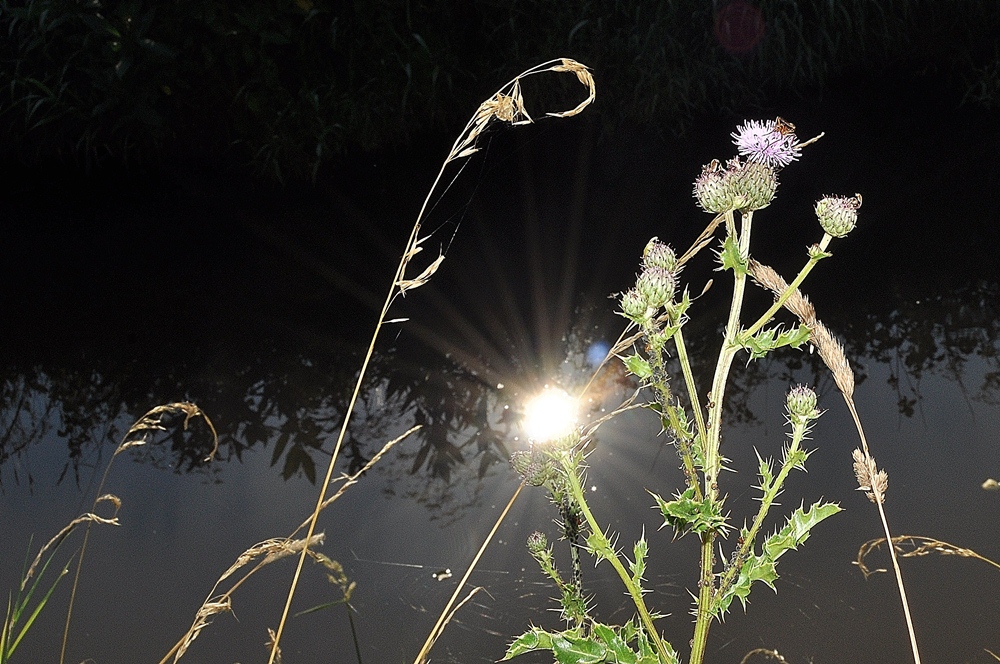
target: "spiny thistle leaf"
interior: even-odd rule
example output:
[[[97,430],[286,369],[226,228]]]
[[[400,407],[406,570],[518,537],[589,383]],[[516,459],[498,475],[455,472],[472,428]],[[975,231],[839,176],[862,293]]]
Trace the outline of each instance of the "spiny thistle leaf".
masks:
[[[764,551],[772,560],[776,560],[785,552],[790,549],[794,549],[808,539],[811,528],[826,518],[841,511],[840,505],[833,503],[821,503],[817,502],[807,510],[800,506],[787,520],[785,525],[764,543]]]
[[[768,352],[784,346],[789,346],[797,349],[810,339],[810,330],[807,326],[799,325],[783,331],[776,328],[765,329],[752,336],[740,335],[737,343],[748,351],[753,359],[762,359]]]
[[[595,639],[576,636],[568,632],[562,634],[558,634],[553,637],[553,650],[556,660],[560,664],[596,664],[606,661],[607,647]]]
[[[645,568],[646,559],[648,552],[648,545],[643,534],[634,546],[634,561],[630,563],[630,569],[632,573],[632,580],[636,585],[641,587],[641,583]]]
[[[505,661],[526,653],[541,650],[552,650],[553,646],[553,638],[555,635],[541,628],[535,627],[520,636],[509,646],[505,655],[501,661]]]
[[[743,274],[747,273],[747,264],[740,255],[738,247],[735,240],[732,236],[727,236],[724,242],[722,250],[719,253],[719,260],[723,270],[731,269],[737,274]]]
[[[694,499],[695,493],[694,488],[690,487],[682,493],[676,496],[675,500],[665,501],[655,493],[650,492],[664,517],[666,525],[672,526],[678,535],[683,535],[689,532],[701,533],[710,532],[723,533],[727,528],[726,518],[721,514],[721,505],[709,499],[699,501]]]
[[[759,580],[775,591],[774,581],[778,578],[776,571],[776,562],[786,551],[796,548],[808,539],[810,529],[824,519],[840,511],[839,505],[832,503],[816,503],[807,510],[801,507],[788,517],[786,524],[777,532],[766,540],[760,555],[755,554],[752,549],[742,564],[736,579],[716,601],[711,610],[717,615],[727,612],[734,598],[738,598],[745,609],[753,582]],[[744,530],[741,535],[745,537],[749,534]]]
[[[652,377],[652,368],[647,360],[637,354],[634,354],[623,359],[623,363],[628,371],[642,380],[647,380]]]
[[[772,486],[774,479],[772,464],[771,459],[765,459],[760,456],[756,449],[754,450],[759,464],[758,474],[760,478],[760,485],[756,487],[765,495],[769,492]]]

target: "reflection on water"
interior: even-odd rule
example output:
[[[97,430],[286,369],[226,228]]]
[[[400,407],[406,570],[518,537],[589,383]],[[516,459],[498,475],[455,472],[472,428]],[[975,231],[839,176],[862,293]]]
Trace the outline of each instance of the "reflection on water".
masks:
[[[1,274],[13,297],[3,305],[0,397],[1,581],[10,586],[30,536],[50,535],[81,510],[118,440],[135,418],[156,404],[189,399],[211,416],[221,439],[217,463],[202,462],[212,443],[205,429],[172,430],[116,468],[110,488],[124,498],[123,527],[99,534],[87,559],[71,658],[145,662],[169,650],[222,570],[254,542],[288,533],[310,507],[343,417],[393,249],[433,166],[416,162],[360,166],[317,202],[212,206],[194,195],[149,203],[145,195],[112,204],[97,194],[51,205],[30,196],[4,202],[7,219],[22,219]],[[652,234],[684,246],[706,222],[689,199],[690,179],[726,142],[729,122],[703,130],[723,137],[709,146],[602,146],[586,128],[541,131],[509,148],[498,139],[483,173],[457,185],[436,213],[447,259],[432,284],[408,295],[392,313],[411,320],[390,328],[381,341],[346,440],[340,471],[355,472],[388,440],[417,422],[424,427],[323,515],[327,551],[359,585],[354,598],[365,661],[410,661],[454,586],[433,573],[463,568],[518,483],[504,460],[524,443],[520,420],[524,402],[549,382],[579,392],[622,329],[608,296],[633,280],[640,251]],[[968,196],[909,211],[904,236],[891,215],[914,197],[914,183],[879,168],[883,153],[911,149],[913,136],[857,138],[879,118],[854,118],[842,108],[828,123],[803,110],[795,123],[834,131],[814,153],[825,165],[789,168],[774,208],[760,213],[761,253],[787,276],[799,266],[780,257],[816,240],[814,230],[791,226],[816,197],[843,181],[866,196],[861,225],[806,286],[823,320],[844,340],[859,377],[858,400],[879,460],[890,472],[889,510],[900,531],[942,538],[996,559],[997,497],[978,488],[987,476],[997,476],[998,332],[1000,284],[995,263],[968,264],[979,250],[929,224],[945,210],[990,234],[995,225]],[[784,439],[779,409],[789,382],[817,383],[823,409],[809,475],[788,486],[789,503],[826,496],[848,508],[780,568],[779,597],[757,590],[747,616],[735,615],[712,636],[712,661],[735,661],[755,646],[775,647],[795,661],[858,661],[880,643],[884,653],[908,653],[889,578],[864,581],[849,564],[859,543],[878,535],[877,520],[854,490],[849,457],[854,435],[820,359],[806,350],[739,368],[730,391],[727,455],[744,474],[726,478],[735,514],[754,507],[747,485],[755,454],[776,455]],[[472,581],[489,589],[456,616],[434,656],[441,661],[493,661],[530,620],[551,621],[552,589],[542,585],[522,542],[556,516],[539,491],[522,495]],[[632,412],[602,429],[588,477],[596,511],[627,539],[650,525],[646,487],[668,494],[680,475],[650,413]],[[918,629],[925,625],[929,661],[980,661],[1000,609],[986,592],[997,580],[958,561],[920,560],[903,570],[913,579]],[[236,600],[237,621],[222,615],[198,642],[197,661],[260,661],[262,636],[273,624],[288,577],[283,568]],[[696,547],[659,532],[649,574],[670,635],[688,635],[687,594]],[[285,655],[294,661],[323,661],[354,649],[343,613],[321,612],[293,620]],[[693,308],[688,336],[695,363],[708,372],[725,307],[720,275],[691,266],[684,274],[696,294],[710,277],[720,280]],[[588,393],[586,420],[631,394],[634,383],[612,362]],[[589,569],[586,583],[609,622],[628,611],[613,578]],[[24,660],[53,661],[62,627],[59,615],[44,615]],[[318,575],[304,588],[300,609],[332,600],[331,591]],[[938,187],[959,186],[978,171],[956,164]],[[933,247],[936,277],[927,275],[926,248]],[[841,139],[860,151],[837,158]],[[65,587],[52,602],[65,607]]]

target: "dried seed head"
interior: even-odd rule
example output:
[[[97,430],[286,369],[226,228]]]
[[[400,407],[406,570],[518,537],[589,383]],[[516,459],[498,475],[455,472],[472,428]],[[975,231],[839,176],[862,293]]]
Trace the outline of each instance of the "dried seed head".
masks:
[[[733,204],[736,209],[752,211],[764,208],[774,199],[778,183],[774,169],[766,164],[752,161],[741,164],[738,159],[730,160],[727,170],[733,193]]]
[[[847,359],[842,345],[833,336],[822,322],[817,320],[809,324],[811,332],[810,339],[817,348],[821,358],[833,374],[835,382],[842,393],[848,397],[852,397],[855,384],[853,372]]]
[[[668,270],[661,267],[646,267],[638,277],[636,288],[644,299],[647,306],[656,309],[664,305],[673,298],[676,286],[674,277]]]
[[[718,214],[735,209],[733,188],[726,171],[722,169],[718,160],[713,160],[712,162],[704,166],[701,174],[694,183],[694,194],[700,206],[706,211]]]
[[[857,210],[861,206],[862,200],[860,193],[852,197],[835,197],[831,196],[825,197],[816,203],[815,210],[817,216],[824,231],[834,237],[845,237],[857,224]]]
[[[883,503],[888,485],[888,476],[886,472],[878,469],[874,458],[865,454],[859,449],[854,449],[853,454],[853,468],[859,485],[859,489],[865,491],[869,501]]]
[[[655,236],[647,244],[643,252],[643,266],[647,268],[654,267],[662,268],[673,274],[677,266],[677,258],[674,251],[670,246],[662,243]]]

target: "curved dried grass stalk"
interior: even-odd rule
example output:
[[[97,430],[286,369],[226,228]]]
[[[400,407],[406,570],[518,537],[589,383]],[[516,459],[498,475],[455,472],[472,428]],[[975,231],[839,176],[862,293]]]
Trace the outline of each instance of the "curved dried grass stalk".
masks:
[[[97,491],[98,497],[93,504],[92,512],[96,511],[97,505],[101,502],[110,499],[115,503],[115,513],[122,504],[118,498],[110,494],[101,495],[110,473],[112,465],[119,454],[129,449],[147,444],[156,433],[168,430],[163,422],[165,416],[183,414],[184,418],[182,426],[187,431],[191,419],[201,418],[210,429],[213,439],[213,448],[204,460],[207,462],[213,459],[218,449],[219,444],[217,432],[209,417],[196,405],[190,402],[175,402],[154,407],[133,423],[122,439],[105,469]],[[65,622],[59,662],[64,664],[72,615],[83,563],[89,539],[91,521],[87,526],[76,567]]]
[[[753,657],[758,655],[773,659],[783,664],[789,664],[787,660],[775,650],[764,648],[757,648],[752,650],[745,655],[739,664],[746,664]]]
[[[920,557],[934,554],[946,556],[954,556],[978,559],[1000,569],[1000,564],[979,554],[973,550],[961,547],[929,537],[910,535],[892,537],[893,548],[900,557],[905,558]],[[870,569],[865,562],[867,556],[886,542],[886,538],[877,538],[865,542],[859,549],[856,561],[854,561],[864,575],[866,579],[874,574],[889,571],[883,568]]]
[[[422,245],[429,237],[420,237],[420,229],[429,204],[449,164],[472,155],[477,151],[476,140],[494,119],[517,125],[534,122],[525,109],[520,81],[526,77],[546,72],[572,72],[588,91],[588,96],[574,108],[566,111],[545,113],[551,117],[568,117],[582,112],[596,97],[596,85],[587,67],[571,59],[560,58],[537,65],[523,72],[506,84],[480,105],[454,143],[425,198],[414,224],[382,307],[355,385],[312,515],[309,521],[306,539],[312,536],[319,513],[323,507],[336,462],[379,335],[387,317],[388,310],[396,297],[427,283],[443,262],[443,252],[416,277],[408,279],[405,275],[411,261],[422,249]],[[308,549],[304,548],[300,555],[276,632],[268,664],[274,664],[278,648]]]

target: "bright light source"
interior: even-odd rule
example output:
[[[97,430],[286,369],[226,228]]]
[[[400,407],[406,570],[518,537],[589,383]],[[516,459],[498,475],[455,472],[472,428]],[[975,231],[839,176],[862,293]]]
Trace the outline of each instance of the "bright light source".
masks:
[[[562,389],[547,386],[544,390],[527,402],[522,427],[529,438],[538,442],[542,442],[562,437],[571,433],[577,424],[578,414],[578,408],[577,401]]]

